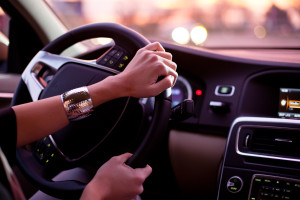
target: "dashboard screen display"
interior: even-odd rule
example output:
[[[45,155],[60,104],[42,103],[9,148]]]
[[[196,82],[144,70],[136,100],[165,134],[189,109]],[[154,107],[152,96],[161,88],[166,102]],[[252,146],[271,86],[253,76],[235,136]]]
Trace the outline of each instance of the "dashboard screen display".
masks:
[[[279,103],[278,116],[284,118],[289,118],[300,119],[300,89],[290,88],[280,88],[279,101]]]

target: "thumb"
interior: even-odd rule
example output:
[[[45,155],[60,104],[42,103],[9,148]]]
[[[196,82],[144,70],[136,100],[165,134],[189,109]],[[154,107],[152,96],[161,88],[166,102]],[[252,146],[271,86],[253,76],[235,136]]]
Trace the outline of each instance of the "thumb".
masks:
[[[118,156],[117,155],[118,160],[122,163],[124,163],[133,155],[130,153],[125,153],[123,154],[122,154]]]
[[[149,165],[145,165],[147,166],[143,168],[138,168],[134,169],[136,175],[140,177],[141,178],[140,181],[143,182],[144,182],[147,177],[152,173],[152,169]]]

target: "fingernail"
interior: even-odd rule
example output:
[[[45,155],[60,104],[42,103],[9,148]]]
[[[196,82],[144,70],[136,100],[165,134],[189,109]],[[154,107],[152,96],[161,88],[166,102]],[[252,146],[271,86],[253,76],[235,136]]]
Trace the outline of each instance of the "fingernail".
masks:
[[[170,76],[172,85],[174,85],[174,83],[175,77],[171,75]]]

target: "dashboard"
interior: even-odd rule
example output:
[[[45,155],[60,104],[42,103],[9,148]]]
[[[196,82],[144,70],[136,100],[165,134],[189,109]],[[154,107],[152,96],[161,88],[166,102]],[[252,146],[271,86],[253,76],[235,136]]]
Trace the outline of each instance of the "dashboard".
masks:
[[[214,164],[218,166],[210,166],[215,168],[218,178],[202,176],[206,181],[194,183],[203,189],[198,194],[200,198],[200,193],[212,189],[204,185],[210,180],[215,179],[209,183],[218,185],[216,198],[207,197],[207,199],[231,200],[238,199],[256,200],[261,199],[300,199],[300,123],[299,119],[300,103],[299,87],[300,65],[294,62],[280,62],[272,60],[264,60],[235,57],[203,51],[196,52],[189,49],[170,46],[170,50],[179,67],[178,72],[189,81],[195,83],[201,90],[201,96],[197,97],[197,89],[193,83],[192,90],[193,98],[195,102],[195,114],[196,118],[185,121],[173,128],[199,134],[222,136],[226,138],[223,152],[218,152],[218,156],[214,155],[214,151],[217,151],[217,140],[211,140],[210,144],[214,146],[209,153],[221,161],[215,160]],[[194,157],[203,161],[194,160],[187,164],[194,164],[203,169],[203,162],[208,162],[208,157],[195,153]],[[193,174],[202,174],[194,170]],[[206,151],[199,147],[198,151]],[[251,52],[256,50],[248,50]]]
[[[300,193],[300,122],[300,80],[300,61],[295,62],[246,58],[221,54],[216,51],[198,50],[168,43],[162,43],[166,50],[172,53],[173,59],[177,64],[179,76],[175,85],[172,89],[172,108],[187,99],[194,101],[194,111],[189,119],[181,120],[170,120],[168,138],[159,150],[159,154],[151,165],[155,169],[146,184],[143,199],[159,199],[156,194],[162,195],[162,199],[197,199],[201,198],[211,200],[215,199],[224,200],[245,199],[252,200],[280,198],[285,199],[299,199]],[[52,70],[40,71],[35,75],[46,84],[52,78],[53,74]],[[108,49],[103,48],[79,57],[85,59],[100,55]],[[140,99],[141,104],[153,109],[154,103],[154,98]],[[231,55],[235,55],[234,50]],[[256,50],[247,50],[251,52]]]

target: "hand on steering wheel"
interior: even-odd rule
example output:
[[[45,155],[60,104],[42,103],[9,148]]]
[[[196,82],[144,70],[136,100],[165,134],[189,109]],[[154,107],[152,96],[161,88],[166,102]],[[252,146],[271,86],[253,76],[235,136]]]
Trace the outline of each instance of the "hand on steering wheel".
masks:
[[[163,51],[162,47],[157,43],[152,44],[144,48],[150,42],[138,33],[121,25],[109,23],[101,23],[87,25],[73,30],[63,35],[49,44],[33,58],[25,70],[14,97],[12,101],[12,105],[24,103],[61,94],[66,91],[77,87],[90,85],[115,75],[126,81],[128,86],[127,95],[137,97],[157,95],[151,121],[143,138],[132,156],[126,163],[133,167],[144,167],[166,133],[170,114],[171,102],[171,91],[169,87],[173,85],[177,76],[175,64],[170,61],[171,55]],[[141,113],[135,117],[138,119],[144,115],[143,110],[137,101],[129,97],[125,97],[109,103],[95,110],[93,116],[72,124],[37,143],[40,146],[33,148],[46,152],[30,152],[23,148],[17,149],[17,161],[21,169],[34,185],[46,193],[59,198],[70,197],[78,197],[86,185],[76,181],[53,181],[47,175],[54,173],[65,166],[69,168],[78,166],[90,153],[99,148],[104,152],[112,151],[112,138],[109,134],[124,130],[120,124],[127,124],[128,134],[120,133],[117,142],[116,147],[130,144],[124,140],[132,138],[130,127],[138,129],[144,123],[131,122],[131,114]],[[97,37],[111,37],[116,43],[97,60],[90,61],[65,57],[58,55],[65,49],[78,42]],[[157,74],[155,78],[149,78],[139,66],[146,65],[150,62],[155,63],[151,69]],[[53,77],[48,83],[40,82],[45,71],[51,73]],[[148,85],[147,90],[142,90],[140,86],[131,81],[133,76],[140,78],[139,83]],[[123,70],[136,52],[138,56]],[[120,52],[121,57],[115,58],[113,52]],[[138,112],[131,102],[140,107]],[[158,95],[163,87],[168,89]],[[163,80],[156,82],[163,75]],[[53,168],[47,163],[52,163]],[[50,143],[51,149],[47,148]],[[57,156],[52,158],[53,153]],[[104,150],[108,147],[109,151]]]

